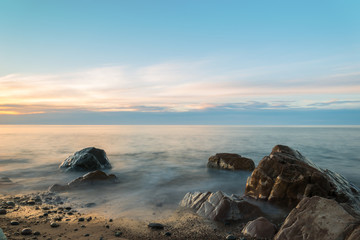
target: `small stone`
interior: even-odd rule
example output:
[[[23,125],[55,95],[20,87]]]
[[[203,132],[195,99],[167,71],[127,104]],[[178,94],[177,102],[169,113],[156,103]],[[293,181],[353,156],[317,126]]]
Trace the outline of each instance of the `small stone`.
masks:
[[[90,208],[95,206],[97,204],[95,203],[87,203],[86,202],[85,207]]]
[[[12,225],[19,225],[19,222],[15,220],[13,220],[9,223]]]
[[[81,228],[86,228],[86,226],[85,225],[81,225]]]
[[[120,237],[122,234],[123,233],[118,231],[114,233],[116,234],[115,235],[116,237]]]
[[[149,228],[154,229],[164,229],[164,226],[162,224],[158,223],[149,223],[148,226]]]
[[[76,229],[75,227],[74,231],[78,231],[77,227]]]
[[[88,222],[92,220],[92,217],[91,216],[86,219]]]
[[[51,209],[48,207],[43,207],[42,209],[47,211]]]
[[[109,219],[109,222],[113,222],[113,219]]]
[[[169,232],[167,232],[163,235],[166,236],[170,236],[173,235]]]
[[[226,238],[226,240],[236,240],[236,237],[232,235],[228,235]]]
[[[58,223],[54,222],[53,222],[49,225],[53,228],[55,228],[60,226]]]
[[[73,212],[67,212],[67,215],[73,215]]]
[[[87,233],[88,234],[84,234],[85,237],[87,237],[91,235]]]
[[[26,202],[28,205],[35,205],[36,202],[34,200],[30,200]]]
[[[8,201],[5,203],[9,206],[15,206],[15,203],[12,201]]]
[[[69,207],[65,207],[65,209],[69,211],[70,210],[73,208]]]
[[[31,235],[32,234],[32,230],[29,228],[24,228],[23,230],[22,228],[21,234],[24,235]]]
[[[109,229],[111,227],[108,225],[104,226]]]
[[[40,233],[39,231],[35,231],[34,234],[35,235],[37,236],[41,234]]]
[[[5,209],[0,209],[0,215],[5,215],[7,212]]]
[[[82,217],[77,220],[80,222],[82,222],[86,220]]]

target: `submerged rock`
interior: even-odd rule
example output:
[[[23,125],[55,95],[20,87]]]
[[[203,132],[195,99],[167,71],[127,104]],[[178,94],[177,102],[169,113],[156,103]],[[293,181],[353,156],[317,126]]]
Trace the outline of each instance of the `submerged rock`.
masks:
[[[101,184],[108,183],[115,183],[118,181],[117,177],[113,174],[108,175],[104,172],[99,170],[96,170],[88,173],[70,182],[66,185],[55,184],[49,187],[49,191],[52,192],[61,192],[70,190],[78,188],[85,187],[91,185]]]
[[[256,219],[247,223],[243,229],[242,234],[253,238],[268,239],[272,239],[274,236],[276,232],[276,226],[267,219],[263,217],[260,217]]]
[[[348,230],[347,228],[358,221],[346,211],[344,209],[341,205],[334,200],[316,196],[311,198],[304,198],[290,213],[274,238],[274,240],[291,240],[304,239],[308,240],[312,239],[323,240],[333,240],[344,239]]]
[[[211,168],[217,168],[231,170],[244,170],[253,171],[255,167],[253,160],[241,156],[237,154],[229,153],[218,153],[209,158],[207,166]]]
[[[104,169],[108,169],[112,168],[112,167],[106,154],[104,150],[93,147],[89,147],[87,148],[86,148],[76,152],[63,161],[59,167],[67,170],[76,171],[90,171]]]
[[[301,153],[286,146],[280,145],[276,145],[272,150],[271,154],[263,158],[248,179],[246,184],[245,195],[253,197],[258,199],[262,199],[284,204],[291,207],[295,206],[305,197],[319,196],[328,198],[332,198],[341,203],[346,202],[355,209],[359,210],[360,202],[360,193],[358,189],[341,176],[329,170],[322,170],[313,163],[304,157]]]
[[[219,221],[251,220],[264,215],[260,208],[248,202],[243,199],[233,195],[229,196],[220,191],[213,193],[209,192],[203,193],[199,192],[191,193],[187,193],[184,197],[180,204],[181,207],[189,208],[195,210],[197,214],[201,216],[212,220]]]

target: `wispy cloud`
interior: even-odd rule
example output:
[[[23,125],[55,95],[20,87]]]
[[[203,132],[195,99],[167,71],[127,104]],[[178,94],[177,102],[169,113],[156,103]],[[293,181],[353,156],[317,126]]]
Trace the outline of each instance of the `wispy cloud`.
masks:
[[[26,114],[50,112],[65,110],[110,111],[142,111],[146,112],[171,111],[198,111],[206,109],[274,109],[297,108],[360,108],[360,72],[350,67],[352,71],[344,72],[345,67],[328,73],[324,71],[316,71],[311,74],[300,72],[308,68],[313,71],[312,62],[277,66],[271,66],[243,69],[229,69],[212,61],[199,61],[197,62],[179,62],[165,63],[139,67],[129,66],[107,66],[68,73],[52,74],[13,74],[0,77],[0,114]],[[333,103],[331,99],[339,99]]]

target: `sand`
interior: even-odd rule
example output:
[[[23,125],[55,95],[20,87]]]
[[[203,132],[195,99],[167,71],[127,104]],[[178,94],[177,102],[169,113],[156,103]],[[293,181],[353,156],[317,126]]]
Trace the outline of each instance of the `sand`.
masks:
[[[172,216],[157,222],[163,225],[165,229],[152,229],[148,227],[149,222],[138,220],[123,218],[108,219],[98,212],[83,213],[74,208],[67,202],[62,204],[52,203],[44,203],[40,201],[33,201],[27,202],[29,199],[29,195],[23,195],[9,196],[0,196],[0,205],[8,212],[4,215],[0,215],[0,226],[8,239],[100,239],[187,239],[225,239],[230,234],[238,237],[242,237],[240,233],[245,223],[235,223],[227,224],[211,221],[198,216],[190,210],[179,209],[175,211]],[[32,235],[22,235],[21,232],[23,228],[31,228]],[[49,225],[54,221],[60,225],[54,228]],[[15,202],[14,208],[5,203],[9,201]],[[19,225],[10,225],[13,220],[19,221]],[[84,217],[84,221],[78,220]],[[39,235],[33,235],[37,231]],[[71,207],[71,209],[66,209],[66,207]]]

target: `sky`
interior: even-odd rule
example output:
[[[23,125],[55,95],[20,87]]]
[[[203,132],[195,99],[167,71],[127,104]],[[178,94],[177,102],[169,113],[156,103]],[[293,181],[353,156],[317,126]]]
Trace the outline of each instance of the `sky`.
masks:
[[[76,0],[1,0],[0,5],[0,124],[260,124],[264,125],[291,124],[360,124],[360,1],[240,1],[137,0],[125,1]]]

